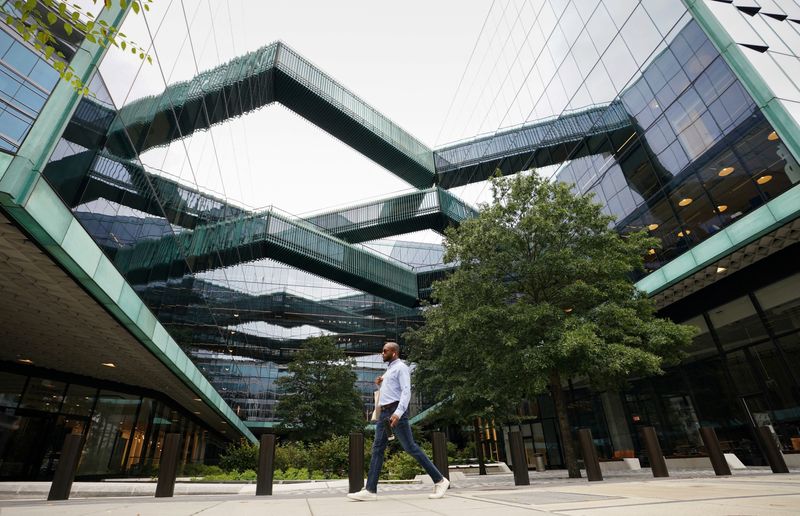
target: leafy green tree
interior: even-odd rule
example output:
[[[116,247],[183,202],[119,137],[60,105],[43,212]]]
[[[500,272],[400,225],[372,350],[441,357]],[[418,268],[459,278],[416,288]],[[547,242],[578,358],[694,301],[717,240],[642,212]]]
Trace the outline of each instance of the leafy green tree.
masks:
[[[631,375],[661,374],[663,363],[680,359],[682,349],[689,344],[695,329],[655,317],[651,302],[634,287],[630,273],[642,267],[642,255],[658,243],[641,231],[621,236],[610,227],[614,217],[604,215],[591,196],[573,194],[570,185],[543,180],[534,173],[493,180],[493,203],[481,207],[480,216],[446,232],[446,261],[459,262],[459,268],[445,280],[435,283],[433,293],[436,304],[425,311],[425,325],[409,333],[411,359],[417,363],[416,382],[421,391],[436,400],[448,400],[449,409],[464,417],[485,416],[505,420],[521,402],[549,390],[555,403],[569,477],[580,477],[573,443],[562,384],[566,377],[586,378],[595,388],[614,388]]]
[[[322,441],[334,435],[345,435],[355,429],[362,428],[365,423],[361,399],[355,384],[357,377],[353,370],[354,361],[347,358],[344,352],[335,347],[333,339],[329,337],[317,337],[306,340],[288,367],[289,375],[277,379],[277,386],[285,393],[277,405],[276,415],[281,421],[281,427],[291,438],[308,442]]]
[[[84,95],[88,93],[88,89],[69,64],[66,56],[59,48],[58,38],[71,38],[76,31],[89,41],[105,47],[111,44],[152,64],[152,58],[145,49],[130,39],[116,27],[103,20],[95,20],[93,14],[82,9],[80,5],[62,0],[13,0],[8,3],[3,13],[6,24],[13,29],[26,41],[32,44],[42,57],[60,74],[61,78],[69,82],[75,90]],[[101,1],[108,8],[116,1],[124,8],[129,5],[134,12],[149,11],[152,0],[91,0],[96,4]]]

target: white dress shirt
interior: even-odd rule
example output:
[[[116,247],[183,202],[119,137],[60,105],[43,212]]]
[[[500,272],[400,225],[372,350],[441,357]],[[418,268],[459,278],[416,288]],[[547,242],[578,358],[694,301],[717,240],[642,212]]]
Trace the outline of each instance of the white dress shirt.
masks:
[[[411,394],[410,371],[409,367],[400,359],[396,359],[388,364],[386,373],[384,373],[380,391],[380,401],[381,405],[387,405],[396,401],[399,401],[397,408],[393,414],[401,417],[406,411],[410,401]]]

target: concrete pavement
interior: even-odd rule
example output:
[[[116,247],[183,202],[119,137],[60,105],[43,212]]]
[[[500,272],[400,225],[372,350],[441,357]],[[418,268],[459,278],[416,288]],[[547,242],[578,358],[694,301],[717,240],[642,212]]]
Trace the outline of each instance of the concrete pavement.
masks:
[[[531,487],[515,487],[506,479],[469,479],[454,486],[442,500],[428,500],[427,495],[430,487],[417,484],[380,486],[378,502],[353,502],[344,497],[344,489],[339,485],[313,489],[276,490],[273,497],[259,497],[243,494],[177,496],[171,499],[141,497],[78,499],[61,502],[49,502],[37,500],[0,500],[0,515],[25,515],[56,514],[60,516],[76,516],[105,514],[136,515],[187,515],[200,513],[204,516],[259,515],[269,514],[322,516],[375,514],[484,516],[528,514],[595,515],[699,515],[706,516],[725,515],[800,514],[800,473],[774,475],[765,470],[731,477],[689,476],[655,479],[642,476],[613,478],[600,482],[555,477],[535,481]]]

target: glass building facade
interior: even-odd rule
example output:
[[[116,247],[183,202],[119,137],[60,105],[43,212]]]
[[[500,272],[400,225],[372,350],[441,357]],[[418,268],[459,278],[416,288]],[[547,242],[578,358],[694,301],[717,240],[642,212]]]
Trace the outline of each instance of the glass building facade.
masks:
[[[697,427],[715,426],[725,448],[750,465],[762,463],[753,431],[756,426],[772,424],[786,453],[800,450],[800,326],[796,242],[782,233],[783,247],[758,254],[740,229],[764,213],[785,213],[786,195],[795,195],[800,177],[798,134],[800,25],[795,1],[749,2],[759,8],[708,0],[562,0],[513,2],[521,29],[505,40],[517,57],[503,70],[504,60],[493,60],[491,77],[503,77],[468,116],[489,126],[466,126],[468,133],[483,135],[430,149],[282,42],[224,60],[211,47],[193,48],[191,27],[181,6],[165,2],[124,22],[128,35],[153,44],[153,66],[120,66],[120,50],[112,49],[90,77],[90,95],[80,99],[40,171],[50,189],[168,335],[238,418],[258,432],[277,423],[274,409],[281,395],[275,384],[298,347],[310,336],[328,335],[357,362],[358,384],[369,412],[374,378],[382,365],[376,355],[387,338],[403,343],[403,332],[422,321],[420,302],[430,294],[430,284],[456,265],[443,263],[443,245],[417,237],[476,215],[470,198],[496,170],[511,174],[534,168],[601,202],[621,233],[646,230],[663,244],[646,255],[640,286],[670,279],[651,292],[662,314],[700,329],[687,360],[658,378],[632,379],[624,392],[595,393],[573,378],[568,389],[572,425],[591,428],[604,459],[640,453],[637,426],[656,425],[667,455],[688,456],[702,452]],[[81,433],[86,443],[78,475],[92,477],[145,473],[155,462],[166,430],[183,433],[187,462],[212,457],[223,439],[190,415],[193,411],[151,392],[79,378],[27,373],[19,363],[2,368],[2,405],[9,430],[0,442],[0,477],[49,478],[65,433]],[[253,208],[227,194],[223,178],[237,177],[241,164],[231,170],[226,150],[242,117],[277,101],[416,188],[408,192],[376,192],[377,199],[300,217],[275,208]],[[0,151],[10,159],[19,152],[57,84],[58,75],[4,25],[0,31]],[[552,402],[546,395],[520,405],[520,425],[531,465],[536,452],[553,468],[564,465]],[[725,273],[670,298],[663,293],[698,273],[700,264]],[[756,236],[768,237],[792,225],[796,209]],[[503,459],[504,432],[486,432],[492,454]],[[189,7],[192,24],[215,18],[197,5]],[[743,252],[736,269],[716,261]],[[32,441],[49,443],[31,456]],[[485,104],[495,111],[475,115]],[[176,38],[190,42],[176,49]]]

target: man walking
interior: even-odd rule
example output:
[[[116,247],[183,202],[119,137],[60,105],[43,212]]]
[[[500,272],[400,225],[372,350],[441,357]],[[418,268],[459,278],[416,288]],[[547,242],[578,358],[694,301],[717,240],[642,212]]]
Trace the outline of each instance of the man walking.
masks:
[[[438,470],[414,440],[406,412],[410,401],[411,394],[410,371],[408,366],[399,359],[400,346],[394,342],[386,342],[382,351],[383,362],[389,363],[385,374],[376,378],[376,384],[380,385],[380,394],[381,412],[375,427],[375,434],[366,487],[359,492],[347,494],[348,498],[359,501],[373,501],[377,499],[377,486],[382,467],[389,434],[393,431],[405,451],[411,455],[430,476],[434,483],[434,492],[428,498],[437,499],[443,497],[450,483]]]

